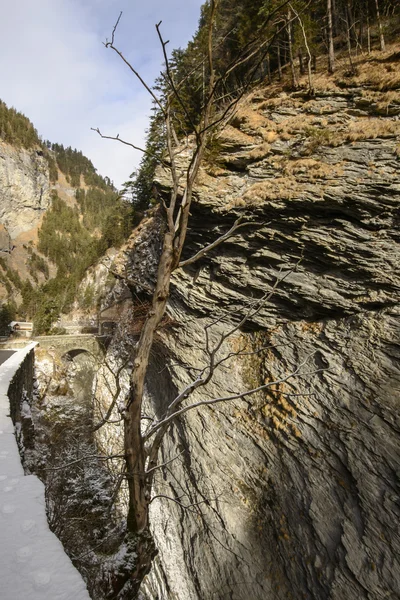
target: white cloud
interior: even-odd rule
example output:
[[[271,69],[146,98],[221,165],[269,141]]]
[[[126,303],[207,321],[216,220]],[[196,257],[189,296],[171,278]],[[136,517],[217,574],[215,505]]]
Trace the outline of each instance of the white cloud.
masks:
[[[166,37],[171,40],[171,48],[185,45],[196,29],[201,0],[148,0],[144,2],[136,0],[15,0],[3,4],[0,29],[3,51],[0,56],[0,98],[23,112],[31,119],[41,135],[45,138],[81,149],[94,163],[101,174],[110,176],[118,186],[126,179],[140,160],[140,154],[115,142],[102,140],[89,128],[98,127],[106,134],[119,134],[138,145],[142,145],[151,105],[149,97],[116,55],[102,44],[111,31],[120,10],[125,11],[118,30],[118,44],[129,59],[144,75],[150,85],[161,67],[161,54],[153,24],[162,19]]]

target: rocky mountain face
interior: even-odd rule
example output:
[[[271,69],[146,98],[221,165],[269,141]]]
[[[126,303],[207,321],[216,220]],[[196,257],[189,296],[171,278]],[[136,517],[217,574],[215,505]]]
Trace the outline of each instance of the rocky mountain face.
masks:
[[[48,163],[40,149],[36,148],[28,150],[24,148],[17,148],[0,140],[0,188],[1,192],[0,213],[0,257],[4,258],[9,266],[21,275],[24,280],[28,277],[28,270],[26,265],[27,254],[23,246],[28,243],[37,241],[37,232],[44,214],[51,204],[49,173]],[[0,283],[0,299],[4,300],[9,296],[6,290]]]
[[[36,325],[40,328],[40,307],[49,303],[56,304],[58,312],[69,309],[74,299],[77,285],[86,269],[111,246],[120,244],[126,237],[129,226],[122,225],[125,219],[129,221],[129,205],[119,198],[109,179],[100,177],[89,159],[77,150],[57,144],[43,143],[35,132],[35,139],[29,146],[22,134],[34,131],[33,126],[24,116],[2,105],[6,112],[5,121],[7,127],[15,135],[8,142],[0,141],[0,301],[8,303],[17,310],[20,318],[31,319],[39,314]],[[92,296],[88,294],[83,304],[90,303]],[[19,130],[21,139],[16,135]]]
[[[211,383],[192,397],[191,402],[225,397],[271,383],[262,392],[189,411],[174,424],[164,443],[163,462],[171,461],[157,476],[151,519],[159,555],[143,586],[143,597],[182,600],[294,599],[373,600],[399,597],[399,482],[400,317],[400,187],[399,183],[400,101],[394,92],[383,92],[374,78],[384,70],[393,81],[399,55],[389,53],[379,63],[373,59],[354,77],[337,75],[336,80],[315,82],[315,95],[286,93],[276,86],[258,90],[245,100],[218,139],[198,182],[184,258],[189,257],[224,233],[240,215],[249,224],[193,265],[175,272],[167,324],[159,330],[147,384],[149,410],[160,416],[166,404],[202,370],[208,359],[207,349],[226,336],[220,355],[223,360]],[[114,268],[128,277],[130,290],[142,298],[150,289],[157,260],[159,216],[151,214],[134,233]],[[158,172],[160,193],[167,193],[169,183],[167,174]],[[118,284],[122,296],[128,292],[123,279]]]
[[[8,232],[12,240],[38,226],[40,219],[50,202],[50,189],[48,164],[41,151],[36,149],[28,150],[21,148],[16,148],[0,141],[0,184],[1,194],[0,221]]]
[[[4,254],[6,254],[10,253],[12,248],[11,239],[9,234],[6,228],[2,225],[0,225],[0,252]]]

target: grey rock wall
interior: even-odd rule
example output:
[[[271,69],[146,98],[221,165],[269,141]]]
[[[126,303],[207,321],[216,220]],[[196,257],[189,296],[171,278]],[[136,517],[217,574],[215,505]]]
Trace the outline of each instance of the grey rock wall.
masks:
[[[222,155],[218,169],[204,170],[198,183],[184,259],[226,231],[240,214],[253,223],[191,267],[176,272],[169,311],[176,327],[159,333],[148,380],[149,406],[160,416],[166,403],[205,365],[205,329],[217,315],[229,315],[210,331],[215,341],[245,314],[251,303],[271,293],[278,278],[282,282],[226,345],[225,352],[243,351],[247,355],[232,358],[219,369],[210,385],[192,399],[199,400],[220,397],[280,379],[281,383],[251,397],[192,410],[173,426],[164,444],[163,460],[176,459],[158,476],[155,493],[175,499],[156,498],[152,503],[152,524],[160,557],[142,588],[145,599],[202,600],[303,600],[374,600],[400,597],[399,538],[399,429],[400,379],[399,230],[400,203],[399,120],[394,106],[381,118],[358,89],[312,98],[282,95],[278,101],[258,97],[240,113],[221,139]],[[125,257],[133,289],[139,279],[135,267],[144,245],[139,243],[140,253]],[[168,190],[168,179],[160,172],[160,190]],[[141,289],[148,287],[149,267]]]
[[[20,234],[35,228],[38,224],[43,213],[48,207],[50,202],[50,189],[47,162],[38,150],[17,149],[0,141],[0,188],[1,192],[0,213],[0,221],[7,229],[12,239],[17,238]]]
[[[7,230],[4,226],[0,224],[0,253],[4,255],[8,255],[11,251],[12,247],[11,239]]]

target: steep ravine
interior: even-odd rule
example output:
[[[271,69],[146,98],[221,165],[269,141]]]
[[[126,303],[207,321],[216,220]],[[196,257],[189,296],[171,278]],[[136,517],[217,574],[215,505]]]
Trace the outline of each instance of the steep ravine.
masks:
[[[399,280],[399,104],[390,104],[384,115],[359,87],[320,92],[313,96],[259,91],[245,102],[219,140],[219,165],[203,170],[196,193],[185,254],[189,256],[224,232],[240,214],[253,223],[191,267],[176,271],[170,305],[171,326],[160,330],[148,380],[149,404],[160,415],[164,404],[204,366],[204,330],[224,310],[230,315],[211,330],[215,340],[232,325],[254,300],[270,292],[277,278],[284,279],[261,308],[229,342],[231,351],[246,349],[246,356],[229,360],[217,372],[212,383],[194,399],[220,397],[301,372],[269,391],[246,399],[192,410],[173,426],[164,444],[164,460],[176,458],[157,480],[156,495],[170,496],[192,507],[185,511],[175,502],[157,497],[152,503],[152,524],[160,556],[143,586],[143,597],[149,600],[292,599],[341,600],[397,598],[400,593],[398,508],[400,367]],[[157,218],[150,215],[132,237],[116,266],[130,277],[130,288],[142,298],[151,283],[158,243],[147,237],[156,230]],[[159,172],[160,193],[168,192],[168,178]]]

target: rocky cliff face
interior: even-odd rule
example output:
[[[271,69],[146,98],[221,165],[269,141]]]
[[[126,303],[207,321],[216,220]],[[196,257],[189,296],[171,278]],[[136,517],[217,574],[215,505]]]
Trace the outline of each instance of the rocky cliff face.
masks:
[[[201,172],[185,253],[187,258],[222,234],[241,214],[250,224],[194,265],[175,273],[169,313],[173,327],[160,330],[148,379],[148,405],[157,414],[202,369],[207,359],[205,329],[212,345],[229,332],[247,314],[244,324],[227,338],[221,356],[233,355],[219,367],[211,384],[193,397],[193,401],[223,397],[271,382],[279,382],[253,396],[191,410],[174,425],[164,444],[163,460],[173,460],[157,478],[156,498],[152,503],[152,524],[160,557],[143,587],[143,597],[181,600],[254,599],[375,600],[400,596],[398,515],[400,364],[399,293],[400,289],[399,184],[400,101],[394,92],[388,97],[371,84],[366,89],[358,80],[336,79],[309,97],[300,93],[287,94],[278,89],[260,90],[245,101],[218,140],[218,160]],[[130,288],[142,294],[150,287],[158,244],[148,236],[158,225],[153,216],[137,230],[120,262],[130,278]],[[376,67],[391,73],[398,68],[395,53]],[[167,175],[159,173],[160,190],[168,189]],[[370,61],[370,83],[376,66]]]
[[[29,279],[29,270],[27,266],[28,255],[23,245],[37,242],[37,233],[41,220],[51,201],[50,196],[51,185],[49,179],[49,172],[48,163],[39,148],[28,150],[21,148],[16,148],[0,140],[0,256],[6,260],[8,266],[19,273],[23,280]],[[0,299],[5,300],[10,298],[9,290],[0,283]],[[13,295],[18,295],[18,290],[14,290]]]
[[[11,239],[9,234],[6,228],[1,224],[0,225],[0,253],[4,254],[8,254],[11,252],[12,246]]]
[[[50,190],[48,164],[41,151],[35,150],[18,149],[0,141],[0,182],[1,196],[0,219],[10,235],[11,239],[15,239],[20,235],[37,227],[44,212],[48,208],[50,200]]]

